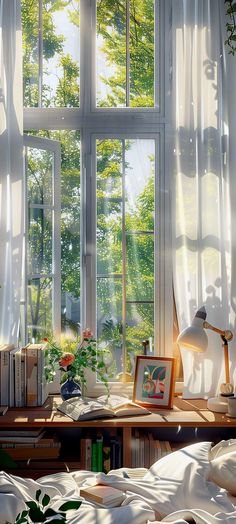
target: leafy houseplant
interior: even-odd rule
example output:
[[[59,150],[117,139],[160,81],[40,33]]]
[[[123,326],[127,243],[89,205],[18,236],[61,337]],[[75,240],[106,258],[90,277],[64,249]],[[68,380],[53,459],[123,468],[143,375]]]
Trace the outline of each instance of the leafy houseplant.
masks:
[[[45,374],[47,382],[52,382],[56,372],[59,369],[64,372],[62,379],[69,378],[76,378],[83,387],[86,387],[86,369],[89,369],[93,372],[97,373],[98,379],[105,385],[108,395],[109,391],[108,377],[106,373],[106,365],[104,361],[104,350],[99,350],[92,333],[89,329],[83,331],[82,341],[79,344],[78,340],[68,342],[63,346],[48,338],[44,338],[44,340],[47,344],[45,351]]]
[[[68,501],[64,503],[60,506],[58,510],[54,510],[53,508],[49,507],[50,501],[50,497],[46,494],[41,497],[41,490],[37,490],[36,495],[36,501],[30,501],[25,503],[28,509],[24,510],[19,514],[17,516],[14,524],[22,524],[41,523],[66,524],[67,520],[66,513],[70,510],[75,510],[79,508],[81,504],[82,500],[76,500]],[[7,522],[6,524],[11,524]]]

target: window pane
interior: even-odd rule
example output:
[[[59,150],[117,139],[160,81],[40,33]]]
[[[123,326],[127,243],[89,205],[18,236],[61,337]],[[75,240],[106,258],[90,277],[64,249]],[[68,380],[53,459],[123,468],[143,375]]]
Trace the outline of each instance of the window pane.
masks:
[[[99,346],[106,350],[105,357],[105,361],[110,380],[117,380],[117,376],[122,373],[122,303],[121,299],[122,295],[122,281],[118,278],[111,277],[109,278],[98,278],[97,283],[97,334]]]
[[[28,341],[32,341],[41,342],[45,334],[52,335],[52,279],[48,278],[28,280],[27,312]]]
[[[31,204],[52,204],[52,180],[53,160],[54,156],[52,152],[50,151],[28,147],[27,150],[27,163],[26,167],[27,171],[27,179],[28,199]]]
[[[52,107],[79,107],[79,55],[80,51],[79,36],[79,0],[68,0],[64,2],[55,2],[55,0],[40,0],[36,3],[29,0],[22,0],[22,9],[23,44],[24,58],[23,64],[24,68],[24,106],[29,107],[35,106]]]
[[[118,3],[115,1],[105,0],[97,0],[97,105],[107,107],[124,107],[126,104],[126,0],[122,0]]]
[[[150,338],[154,339],[154,304],[127,304],[126,309],[127,318],[126,337],[127,358],[126,361],[126,372],[130,373],[133,377],[135,360],[135,356],[139,354],[143,354],[143,350],[142,341]]]
[[[121,238],[118,233],[121,229],[122,213],[122,145],[120,141],[116,140],[105,140],[98,142],[97,147],[97,270],[98,274],[110,273],[114,274],[121,273],[122,247]]]
[[[155,144],[154,140],[139,139],[133,140],[126,140],[125,161],[126,161],[125,172],[125,179],[126,201],[125,205],[126,213],[126,231],[154,231],[154,183],[155,179],[154,175],[155,169]]]
[[[62,329],[67,331],[71,330],[77,334],[79,330],[80,322],[80,134],[76,131],[71,131],[62,130],[58,131],[42,131],[30,133],[41,137],[48,138],[60,142],[61,146],[61,225],[61,297]],[[32,163],[36,164],[35,157],[37,160],[37,168],[35,168],[38,177],[30,175],[28,178],[28,184],[30,184],[30,194],[34,202],[38,203],[38,194],[41,194],[38,189],[38,180],[42,184],[44,197],[51,201],[52,197],[52,177],[50,172],[47,177],[43,176],[45,170],[44,165],[40,156],[41,152],[33,149]],[[29,238],[30,255],[29,266],[29,270],[34,267],[39,269],[36,273],[40,273],[51,272],[51,261],[49,264],[49,252],[52,247],[52,237],[49,239],[50,225],[48,218],[47,231],[47,237],[44,233],[44,257],[39,264],[38,246],[33,244],[34,237],[35,223]],[[43,243],[43,233],[40,237],[40,232],[38,227],[37,232],[38,236]],[[42,151],[46,155],[50,155],[50,152]],[[39,253],[42,259],[42,249]],[[37,159],[39,154],[40,162]]]
[[[38,208],[30,208],[29,211],[28,240],[29,247],[28,248],[28,274],[34,274],[51,273],[52,269],[52,210],[45,210]]]
[[[137,352],[142,353],[143,349],[142,340],[153,336],[154,330],[154,194],[154,174],[155,144],[154,140],[143,139],[127,140],[97,140],[97,333],[99,342],[110,354],[111,361],[108,366],[110,380],[131,380],[133,376],[134,359]]]
[[[39,13],[38,2],[29,2],[29,0],[22,0],[21,5],[22,31],[23,57],[23,81],[24,101],[24,105],[28,107],[33,107],[38,105],[39,95],[38,87],[39,85],[38,81],[39,75],[39,43],[38,39]]]
[[[126,269],[127,273],[126,282],[126,296],[127,300],[136,301],[153,301],[154,299],[154,235],[134,235],[127,235],[126,240]]]
[[[129,40],[130,50],[130,107],[154,107],[154,0],[130,0],[130,36]]]
[[[97,105],[105,107],[154,107],[154,0],[122,0],[118,2],[114,0],[97,0]]]

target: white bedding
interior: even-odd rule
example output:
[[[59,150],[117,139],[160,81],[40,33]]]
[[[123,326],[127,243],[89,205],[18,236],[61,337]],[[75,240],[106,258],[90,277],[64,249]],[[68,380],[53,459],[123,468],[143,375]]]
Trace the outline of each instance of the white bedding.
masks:
[[[78,499],[80,487],[91,483],[100,482],[114,486],[126,492],[127,497],[119,508],[103,509],[84,501],[79,509],[68,514],[68,524],[140,524],[166,522],[181,524],[188,522],[199,524],[219,524],[236,523],[236,497],[229,496],[227,492],[208,480],[210,468],[209,460],[210,442],[204,442],[188,446],[165,457],[154,464],[142,480],[133,480],[123,477],[123,470],[119,470],[108,475],[81,471],[70,473],[60,473],[43,477],[35,481],[10,475],[4,472],[0,472],[0,524],[14,521],[16,514],[24,509],[24,501],[33,500],[37,489],[41,489],[43,493],[49,494],[55,508],[60,506],[62,502],[73,498]]]

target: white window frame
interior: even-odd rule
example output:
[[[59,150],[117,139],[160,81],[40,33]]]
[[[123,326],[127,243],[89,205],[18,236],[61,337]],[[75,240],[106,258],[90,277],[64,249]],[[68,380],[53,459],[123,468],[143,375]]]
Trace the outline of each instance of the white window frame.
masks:
[[[27,296],[28,280],[35,278],[52,278],[52,326],[55,336],[58,337],[61,330],[61,268],[60,264],[61,256],[60,230],[61,210],[60,180],[61,162],[61,147],[58,141],[30,135],[24,135],[25,159],[25,177],[27,172],[27,148],[31,148],[41,150],[53,152],[52,177],[52,204],[28,204],[27,180],[25,180],[25,224],[24,228],[25,232],[25,253],[24,276],[24,302],[25,306],[24,310],[23,335],[24,343],[28,343],[27,336],[27,328],[28,324],[27,313],[27,304],[28,300]],[[38,208],[52,211],[52,272],[44,274],[29,274],[27,262],[28,258],[27,254],[28,244],[28,207],[33,208]]]
[[[81,25],[80,29],[81,43],[80,70],[80,108],[24,108],[24,130],[80,130],[81,144],[81,328],[89,327],[95,331],[96,311],[94,307],[94,286],[92,290],[90,276],[94,284],[95,258],[94,246],[92,242],[95,232],[91,230],[94,222],[86,211],[91,206],[95,210],[94,175],[95,171],[94,146],[96,138],[103,137],[110,138],[114,137],[137,138],[159,137],[160,149],[160,163],[158,170],[160,185],[158,191],[159,206],[158,213],[158,219],[159,239],[155,257],[155,263],[159,276],[159,284],[155,291],[155,301],[159,317],[157,321],[156,330],[158,341],[156,345],[159,349],[159,355],[172,356],[173,301],[172,288],[171,220],[170,213],[170,190],[171,172],[170,153],[171,143],[170,104],[171,64],[169,64],[169,52],[165,61],[165,51],[170,48],[170,33],[169,29],[171,8],[170,0],[155,0],[155,5],[160,17],[154,24],[160,35],[159,45],[155,45],[156,55],[160,61],[159,66],[155,66],[155,78],[161,78],[157,88],[159,92],[159,106],[152,108],[102,108],[96,107],[96,36],[95,32],[96,24],[96,0],[80,0],[80,15]],[[93,374],[89,373],[88,394],[101,394],[101,386],[96,383]],[[122,384],[122,390],[131,391],[131,384]],[[114,391],[121,388],[121,383],[116,383],[110,388]]]

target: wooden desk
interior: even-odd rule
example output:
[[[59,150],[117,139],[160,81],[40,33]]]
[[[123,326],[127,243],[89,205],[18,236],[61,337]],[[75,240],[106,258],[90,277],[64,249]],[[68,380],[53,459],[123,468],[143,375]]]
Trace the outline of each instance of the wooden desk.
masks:
[[[123,429],[126,444],[130,442],[131,434],[131,429],[137,427],[142,428],[179,426],[186,427],[236,427],[236,419],[230,418],[223,414],[210,412],[207,408],[205,400],[184,400],[178,397],[175,398],[174,405],[172,410],[152,410],[151,414],[147,415],[107,419],[102,419],[80,422],[76,422],[58,411],[57,408],[61,401],[60,396],[49,396],[43,407],[33,408],[10,408],[5,415],[0,418],[0,430],[7,427],[14,429],[27,427],[28,429],[37,427],[54,428],[83,428],[87,427],[100,428],[110,428],[119,427]]]
[[[219,413],[214,413],[207,410],[206,401],[202,400],[184,400],[178,397],[175,398],[174,405],[172,410],[153,410],[150,415],[137,416],[76,422],[58,411],[57,407],[61,401],[60,396],[49,396],[43,407],[32,408],[10,408],[5,415],[0,418],[0,431],[7,428],[11,429],[24,428],[31,429],[36,427],[53,428],[93,428],[101,430],[107,428],[121,428],[123,439],[123,466],[131,466],[131,444],[132,428],[157,428],[180,427],[209,428],[236,427],[236,420]]]

